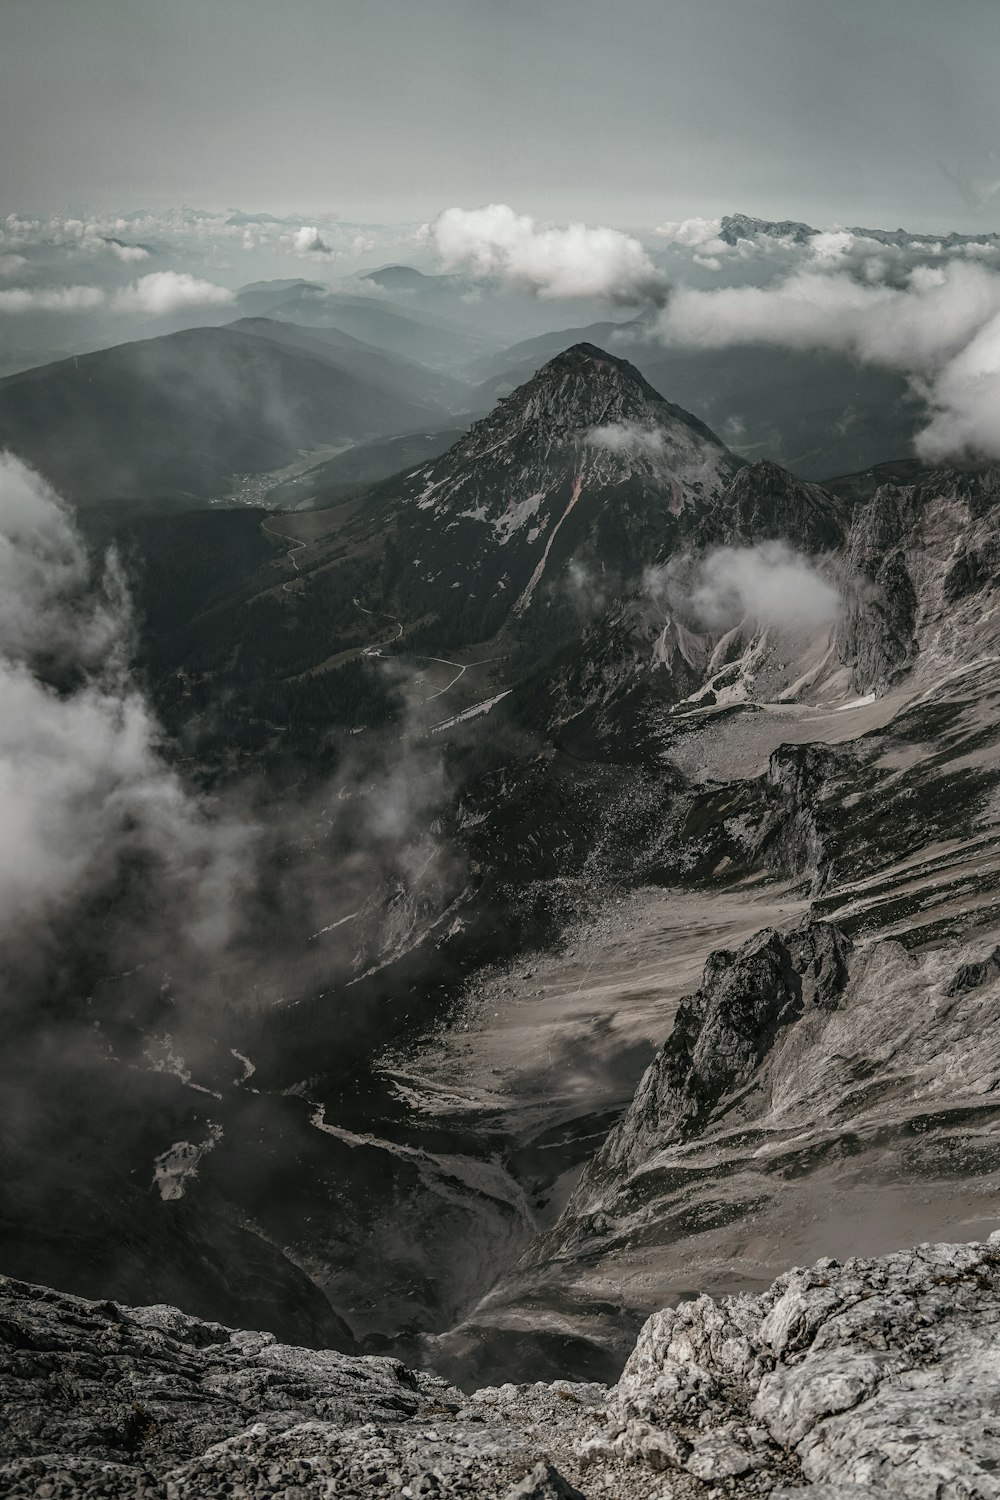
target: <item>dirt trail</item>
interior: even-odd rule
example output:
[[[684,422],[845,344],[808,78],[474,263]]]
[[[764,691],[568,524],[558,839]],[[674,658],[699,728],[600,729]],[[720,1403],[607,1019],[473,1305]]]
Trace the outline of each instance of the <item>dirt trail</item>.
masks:
[[[297,551],[305,548],[307,543],[303,541],[295,541],[293,546],[288,550],[287,554],[296,572],[300,571],[297,559],[295,555]],[[266,519],[261,522],[261,529],[271,535],[287,541],[294,541],[292,537],[269,526]],[[283,591],[287,591],[293,586],[294,580],[290,580],[281,585]]]

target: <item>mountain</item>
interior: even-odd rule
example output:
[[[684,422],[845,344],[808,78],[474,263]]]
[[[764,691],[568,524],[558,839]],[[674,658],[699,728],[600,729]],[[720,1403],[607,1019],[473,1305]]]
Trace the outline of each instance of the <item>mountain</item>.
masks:
[[[614,353],[586,344],[563,351],[440,454],[321,509],[267,514],[214,509],[132,522],[125,532],[142,635],[140,665],[178,765],[268,834],[239,962],[213,970],[189,1012],[143,941],[141,886],[114,893],[127,951],[109,968],[102,904],[69,914],[86,974],[53,960],[51,983],[23,1013],[26,1030],[44,1015],[36,1080],[23,1035],[4,1048],[20,1213],[0,1226],[0,1254],[23,1275],[32,1243],[53,1284],[105,1298],[145,1276],[176,1295],[212,1318],[232,1315],[216,1266],[233,1228],[263,1327],[344,1325],[364,1352],[430,1364],[465,1384],[617,1377],[648,1313],[661,1366],[673,1359],[656,1328],[699,1339],[731,1315],[744,1330],[698,1358],[750,1360],[747,1388],[705,1380],[675,1450],[685,1461],[722,1401],[757,1401],[776,1369],[777,1334],[810,1298],[787,1379],[861,1314],[835,1318],[814,1350],[808,1335],[883,1273],[953,1306],[933,1285],[967,1285],[953,1256],[905,1247],[949,1237],[961,1223],[983,1243],[996,1224],[998,1056],[990,1026],[1000,991],[1000,746],[997,695],[1000,469],[891,463],[818,486],[768,461],[746,462]],[[816,1280],[770,1283],[796,1262],[890,1252],[891,1271],[819,1261]],[[66,1240],[59,1206],[105,1199],[114,1213]],[[52,1063],[50,1018],[79,1023],[68,1079]],[[111,1253],[142,1183],[154,1183],[123,1268]],[[649,1431],[625,1425],[613,1439],[637,1454]],[[862,1368],[864,1391],[881,1391],[878,1360]],[[690,1393],[671,1363],[666,1391]]]
[[[294,349],[333,364],[406,402],[438,405],[448,411],[463,411],[467,405],[468,393],[465,383],[397,354],[389,354],[365,343],[340,329],[330,328],[312,328],[271,318],[254,318],[244,317],[228,325],[235,331],[254,335],[289,349]]]
[[[802,222],[766,220],[743,214],[722,216],[719,238],[734,247],[740,239],[752,239],[760,236],[789,240],[796,244],[804,244],[822,231]],[[944,235],[908,231],[900,227],[894,230],[876,229],[859,226],[851,226],[846,229],[848,234],[901,248],[912,246],[925,249],[929,247],[959,247],[969,244],[1000,244],[1000,235],[993,231],[987,231],[977,234],[959,234],[954,232]]]
[[[556,357],[437,460],[412,472],[395,486],[397,544],[415,563],[399,594],[400,606],[412,613],[434,612],[440,621],[461,606],[461,621],[453,627],[466,639],[484,639],[507,617],[524,617],[539,590],[549,592],[549,571],[562,574],[570,560],[627,576],[666,546],[683,513],[710,503],[740,464],[707,427],[682,409],[663,399],[632,366],[591,345],[580,343]],[[449,566],[439,568],[444,547]]]
[[[359,279],[363,282],[383,289],[391,296],[444,297],[450,299],[475,290],[477,285],[464,277],[452,275],[431,275],[407,265],[389,265],[366,273]]]
[[[789,240],[797,244],[803,244],[818,232],[807,224],[796,221],[776,221],[764,220],[738,213],[722,217],[719,238],[729,245],[735,246],[740,239],[751,239],[759,235]]]
[[[209,498],[227,493],[235,475],[277,469],[300,458],[301,452],[444,423],[448,415],[432,394],[437,380],[371,351],[285,335],[281,326],[254,319],[251,325],[196,329],[124,345],[33,369],[0,381],[0,442],[45,474],[65,495],[82,504],[118,497]]]
[[[322,296],[299,294],[274,305],[267,315],[311,327],[339,329],[372,346],[453,375],[460,375],[470,362],[500,347],[502,339],[470,327],[434,305],[429,308],[414,302],[403,306],[374,289],[367,296],[340,289],[325,292]]]
[[[700,413],[738,453],[750,459],[767,458],[806,478],[820,480],[910,453],[924,413],[902,376],[858,364],[841,355],[741,346],[719,352],[664,346],[638,322],[620,324],[605,324],[542,335],[480,360],[472,368],[472,378],[479,381],[469,402],[473,410],[488,406],[520,384],[570,342],[584,340],[600,344],[635,365],[655,388],[669,391],[683,407]]]
[[[527,650],[551,648],[579,629],[579,582],[595,572],[607,587],[625,587],[694,525],[741,466],[706,426],[657,394],[631,366],[585,344],[563,354],[438,457],[321,510],[270,517],[264,524],[274,561],[247,573],[230,594],[218,597],[207,621],[186,611],[185,546],[165,547],[164,530],[133,530],[131,540],[143,562],[143,592],[158,602],[152,615],[156,679],[162,683],[161,712],[191,719],[196,702],[221,690],[218,657],[237,664],[222,676],[242,710],[224,732],[228,756],[242,744],[254,755],[274,739],[272,723],[289,725],[279,743],[308,754],[318,741],[333,755],[330,737],[321,733],[338,680],[326,664],[350,668],[362,688],[357,711],[386,712],[375,658],[364,654],[401,626],[409,642],[433,656],[489,638],[503,627]],[[248,638],[257,654],[251,674]]]

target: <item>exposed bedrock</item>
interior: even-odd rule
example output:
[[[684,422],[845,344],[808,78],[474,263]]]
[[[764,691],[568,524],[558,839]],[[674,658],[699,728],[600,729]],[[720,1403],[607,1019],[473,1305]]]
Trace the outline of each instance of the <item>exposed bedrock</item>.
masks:
[[[879,1258],[829,1259],[784,1274],[760,1295],[696,1299],[649,1317],[616,1387],[565,1382],[482,1389],[471,1396],[393,1359],[359,1358],[277,1344],[272,1336],[201,1322],[168,1307],[134,1308],[88,1301],[0,1278],[0,1491],[11,1500],[77,1500],[144,1495],[149,1500],[208,1500],[225,1494],[250,1500],[436,1496],[458,1500],[649,1500],[706,1500],[710,1497],[840,1500],[865,1496],[925,1500],[993,1500],[1000,1495],[1000,1437],[994,1415],[1000,1398],[1000,1244],[927,1244]]]

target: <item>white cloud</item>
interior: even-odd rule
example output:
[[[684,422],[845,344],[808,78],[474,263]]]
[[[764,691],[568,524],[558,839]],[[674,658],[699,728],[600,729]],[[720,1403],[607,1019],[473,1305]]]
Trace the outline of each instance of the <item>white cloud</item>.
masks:
[[[615,229],[574,224],[561,228],[538,225],[532,217],[518,214],[506,204],[492,204],[476,210],[449,208],[425,228],[424,239],[434,248],[445,268],[467,266],[475,276],[500,279],[512,286],[527,289],[544,298],[603,297],[630,304],[662,300],[666,284],[638,240]]]
[[[0,277],[7,277],[18,274],[26,268],[28,264],[27,258],[19,254],[9,253],[0,255]]]
[[[652,570],[645,581],[649,592],[690,617],[697,627],[711,633],[723,633],[746,620],[757,626],[774,626],[780,629],[818,631],[827,628],[838,618],[842,606],[840,593],[819,571],[814,562],[782,541],[768,541],[749,547],[717,547],[693,562],[687,558],[681,565]]]
[[[918,454],[933,460],[962,452],[1000,458],[1000,275],[976,261],[962,257],[912,269],[901,286],[870,284],[842,271],[800,270],[773,286],[679,290],[659,318],[658,331],[667,343],[722,348],[746,342],[806,350],[833,350],[870,363],[897,369],[909,376],[932,410],[928,425],[917,441]]]
[[[226,287],[195,277],[189,273],[163,271],[150,273],[114,294],[111,300],[112,309],[119,311],[137,311],[158,316],[187,307],[207,305],[224,305],[234,301],[234,293]]]
[[[144,246],[126,244],[116,240],[112,239],[104,242],[113,255],[120,261],[127,264],[142,262],[150,258],[150,253]]]
[[[633,421],[620,421],[590,428],[585,435],[585,440],[589,445],[615,453],[642,454],[656,457],[665,451],[665,439],[662,431],[655,428],[646,428]]]
[[[105,304],[108,296],[102,289],[90,286],[77,285],[68,287],[42,288],[13,288],[0,291],[0,313],[20,313],[36,311],[47,311],[71,313],[91,310]]]
[[[917,454],[930,461],[938,461],[955,454],[979,454],[1000,458],[1000,316],[999,312],[984,324],[966,346],[938,372],[926,391],[933,412],[927,427],[917,436]]]
[[[177,935],[203,949],[227,942],[235,919],[248,837],[244,830],[215,821],[160,757],[158,727],[127,668],[130,622],[127,594],[113,556],[106,561],[103,582],[93,585],[88,557],[73,522],[53,491],[17,458],[0,454],[0,935],[30,940],[76,900],[115,879],[126,861],[144,860],[177,902]],[[47,683],[43,669],[58,665],[63,686],[59,692]]]
[[[57,288],[13,288],[0,291],[0,312],[17,313],[36,311],[79,312],[105,307],[114,312],[137,312],[157,316],[187,307],[228,304],[234,300],[234,293],[221,285],[197,278],[188,273],[163,271],[150,273],[118,291],[110,293],[99,287],[81,285]]]
[[[315,226],[303,226],[287,237],[293,251],[297,254],[323,257],[333,255],[333,250],[324,240],[319,228]]]
[[[667,222],[659,226],[653,231],[658,237],[675,244],[690,248],[703,247],[707,242],[717,241],[721,228],[721,219],[708,219],[701,217],[693,217],[680,221]]]

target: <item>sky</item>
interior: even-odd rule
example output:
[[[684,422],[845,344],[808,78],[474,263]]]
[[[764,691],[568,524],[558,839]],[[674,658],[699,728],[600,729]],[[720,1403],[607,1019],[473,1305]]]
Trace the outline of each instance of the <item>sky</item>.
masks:
[[[641,229],[672,218],[737,211],[813,222],[973,232],[993,227],[1000,205],[1000,136],[994,66],[1000,51],[1000,5],[991,0],[658,0],[284,0],[0,0],[0,206],[3,212],[40,213],[178,204],[341,217],[352,222],[414,222],[447,208],[500,201],[547,220],[579,219]]]

